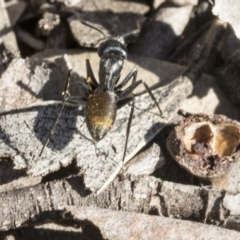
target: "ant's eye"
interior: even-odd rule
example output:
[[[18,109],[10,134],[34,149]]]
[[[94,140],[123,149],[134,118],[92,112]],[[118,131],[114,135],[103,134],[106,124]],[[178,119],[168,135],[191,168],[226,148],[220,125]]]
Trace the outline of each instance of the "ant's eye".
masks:
[[[105,42],[102,42],[98,48],[98,53],[99,57],[101,57],[106,49],[107,49],[108,43],[108,41],[103,41]]]

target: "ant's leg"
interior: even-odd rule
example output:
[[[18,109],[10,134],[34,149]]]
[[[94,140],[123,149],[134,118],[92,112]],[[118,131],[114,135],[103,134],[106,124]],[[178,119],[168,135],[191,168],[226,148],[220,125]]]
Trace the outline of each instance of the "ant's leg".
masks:
[[[140,26],[137,27],[138,29],[132,31],[121,36],[120,35],[120,40],[119,38],[120,42],[122,40],[125,44],[137,42],[136,41],[140,33]]]
[[[82,97],[76,96],[68,96],[66,101],[65,102],[78,106],[85,106],[87,102],[87,100]]]
[[[87,75],[87,81],[88,81],[90,77],[90,81],[94,87],[95,88],[97,88],[99,84],[98,83],[96,80],[95,76],[94,75],[90,64],[89,59],[86,59],[86,63]]]
[[[72,70],[71,71],[70,78],[74,78],[76,82],[80,93],[79,93],[82,98],[87,98],[88,94],[91,93],[91,90],[85,79],[76,72]]]
[[[158,109],[161,117],[163,117],[162,110],[161,110],[159,105],[155,97],[150,89],[147,84],[143,81],[141,80],[139,81],[142,81],[143,84],[145,88],[154,102]]]
[[[131,96],[129,99],[129,96],[136,87],[142,83],[145,87],[147,91],[151,97],[158,109],[160,113],[160,116],[162,116],[162,112],[156,100],[156,99],[149,88],[146,83],[145,83],[141,80],[138,81],[134,83],[128,88],[119,95],[118,101],[122,101],[126,98],[128,103],[131,99]],[[128,141],[129,136],[131,127],[134,110],[135,104],[135,99],[133,95],[132,97],[132,101],[133,101],[131,109],[127,126],[127,129],[125,143],[123,155],[122,162],[122,167],[123,169],[126,153]]]
[[[127,101],[128,102],[132,100],[132,105],[131,109],[127,126],[126,136],[124,148],[122,162],[122,167],[123,169],[126,153],[128,141],[129,136],[131,127],[134,110],[135,105],[135,101],[134,97],[130,97],[129,99],[129,96],[132,91],[131,92],[126,94],[120,93],[120,95],[118,95],[118,102],[124,99],[128,98]],[[136,88],[140,83],[137,83],[136,85],[136,79],[138,71],[135,67],[125,78],[115,89],[115,91],[120,90],[133,78],[133,80],[131,86],[133,85],[135,86],[132,90]],[[123,97],[120,96],[124,95],[123,96]],[[128,87],[127,89],[129,89]],[[118,105],[119,107],[119,104]]]
[[[116,86],[114,90],[116,90],[114,91],[120,90],[129,82],[132,77],[133,77],[133,79],[132,83],[134,83],[136,80],[137,75],[138,71],[135,67],[123,80],[117,87]]]
[[[117,101],[120,101],[125,100],[123,99],[130,97],[128,96],[133,97],[131,96],[134,89],[136,88],[142,83],[141,80],[133,83],[127,88],[119,93],[117,97]]]
[[[135,88],[141,84],[143,84],[146,90],[147,91],[157,107],[161,116],[162,116],[162,112],[155,98],[147,84],[141,80],[140,80],[136,82],[137,69],[133,69],[122,82],[122,83],[118,85],[118,89],[121,90],[122,87],[126,85],[129,80],[133,77],[133,80],[131,85],[126,89],[118,94],[117,99],[118,103],[127,99],[126,103],[132,99],[133,102],[132,105],[128,122],[127,127],[127,131],[125,143],[123,156],[122,163],[123,165],[125,159],[128,141],[129,136],[131,127],[134,110],[135,104],[135,99],[133,94],[132,93]]]
[[[61,114],[65,104],[68,100],[72,98],[72,96],[70,96],[69,91],[68,93],[70,83],[70,79],[72,72],[72,70],[69,70],[68,76],[65,87],[63,94],[64,95],[62,104],[60,110],[58,112],[54,122],[53,126],[52,126],[48,136],[39,154],[39,156],[40,158],[42,154],[50,139],[54,132],[56,125],[58,122],[59,118]]]
[[[148,86],[143,80],[138,80],[140,81],[135,82],[130,86],[119,94],[118,97],[118,101],[120,101],[125,98],[129,97],[129,96],[132,92],[138,85],[143,84],[146,90],[154,102],[158,109],[161,117],[163,117],[163,115],[158,103],[157,102],[157,101],[152,92]]]
[[[124,162],[126,154],[127,147],[129,135],[130,134],[130,130],[132,122],[133,115],[134,111],[135,103],[135,98],[133,98],[132,101],[132,105],[130,113],[128,122],[127,127],[126,137],[125,141],[124,150],[122,161],[122,169],[124,165]]]

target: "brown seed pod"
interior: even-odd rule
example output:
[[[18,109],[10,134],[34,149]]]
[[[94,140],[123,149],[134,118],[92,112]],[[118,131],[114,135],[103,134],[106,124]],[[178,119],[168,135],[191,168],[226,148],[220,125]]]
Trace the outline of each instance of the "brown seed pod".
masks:
[[[239,160],[240,154],[239,144],[240,138],[240,124],[236,121],[234,121],[222,115],[215,115],[211,116],[203,114],[196,115],[193,115],[181,121],[170,134],[167,141],[167,149],[176,161],[190,173],[202,179],[211,181],[224,175],[225,175],[235,162]]]

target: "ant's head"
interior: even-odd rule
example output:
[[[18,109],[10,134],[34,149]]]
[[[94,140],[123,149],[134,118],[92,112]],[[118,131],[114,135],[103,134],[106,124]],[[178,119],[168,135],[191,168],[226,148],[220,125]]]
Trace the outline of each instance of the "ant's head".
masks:
[[[100,57],[104,54],[114,53],[120,56],[125,59],[127,56],[127,52],[126,48],[123,43],[122,44],[119,40],[113,39],[107,39],[107,40],[101,43],[98,49],[98,54]]]
[[[94,29],[99,32],[104,36],[105,40],[100,45],[98,49],[98,54],[100,57],[104,54],[107,54],[112,53],[116,54],[124,59],[127,57],[127,50],[125,46],[127,42],[131,42],[135,41],[139,34],[139,30],[135,30],[131,32],[118,37],[117,39],[111,38],[109,39],[101,30],[82,20],[80,20],[80,22],[89,27]]]
[[[101,43],[98,49],[98,55],[101,57],[103,54],[108,53],[114,53],[120,56],[125,59],[127,56],[127,51],[126,46],[125,48],[126,43],[135,41],[139,34],[139,30],[135,30],[131,32],[118,37],[117,39],[112,38],[110,39],[109,39],[104,35],[106,39],[105,41]]]

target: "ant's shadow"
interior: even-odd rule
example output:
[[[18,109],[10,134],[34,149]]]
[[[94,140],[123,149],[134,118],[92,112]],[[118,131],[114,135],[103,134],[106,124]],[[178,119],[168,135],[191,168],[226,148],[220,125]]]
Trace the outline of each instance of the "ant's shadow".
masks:
[[[77,132],[76,126],[77,122],[77,117],[83,117],[83,110],[77,108],[69,107],[64,107],[62,112],[52,133],[51,134],[52,127],[58,115],[61,105],[56,106],[50,106],[42,108],[40,110],[34,124],[34,131],[36,136],[43,145],[49,137],[49,142],[45,147],[60,151],[65,148],[71,140],[74,132]]]
[[[61,108],[63,98],[62,94],[65,88],[69,70],[63,57],[59,57],[54,60],[54,62],[45,62],[46,67],[40,67],[38,62],[30,61],[32,72],[35,73],[31,76],[31,80],[38,85],[34,90],[34,86],[29,87],[20,82],[18,84],[21,88],[38,98],[44,99],[42,100],[44,101],[33,107],[11,111],[12,114],[16,113],[36,111],[38,112],[33,125],[33,132],[43,145],[50,136],[49,142],[46,147],[55,150],[61,150],[65,148],[71,140],[73,135],[76,131],[77,116],[83,119],[84,113],[84,106],[64,106],[56,125],[54,131],[50,134],[52,128]],[[70,78],[70,82],[69,91],[72,96],[81,96],[76,82],[74,78]],[[38,93],[35,89],[41,89]]]

